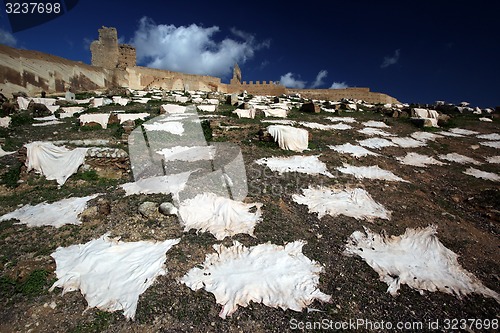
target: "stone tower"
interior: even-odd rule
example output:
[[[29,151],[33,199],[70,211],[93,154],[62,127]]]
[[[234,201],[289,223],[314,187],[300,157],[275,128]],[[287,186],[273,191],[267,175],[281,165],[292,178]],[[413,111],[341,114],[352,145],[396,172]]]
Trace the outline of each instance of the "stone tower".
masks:
[[[241,70],[240,69],[237,63],[236,65],[235,63],[233,71],[233,76],[230,82],[230,84],[241,84],[242,80]]]
[[[99,31],[99,39],[92,42],[90,48],[92,55],[91,65],[101,67],[108,69],[113,69],[118,68],[122,69],[136,65],[136,51],[134,47],[126,44],[118,44],[117,32],[116,28],[103,26]]]

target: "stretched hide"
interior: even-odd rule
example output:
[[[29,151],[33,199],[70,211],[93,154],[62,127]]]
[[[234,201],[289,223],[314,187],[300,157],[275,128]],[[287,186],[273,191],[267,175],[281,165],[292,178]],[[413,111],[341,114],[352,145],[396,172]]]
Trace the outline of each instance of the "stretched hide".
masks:
[[[347,243],[344,254],[350,256],[355,255],[360,257],[379,274],[380,280],[388,285],[388,292],[396,296],[401,284],[407,284],[410,288],[420,291],[421,295],[425,291],[439,291],[455,295],[459,297],[473,293],[481,294],[495,299],[500,303],[500,297],[496,292],[486,287],[474,275],[462,268],[457,259],[457,255],[442,244],[437,237],[436,226],[429,226],[425,228],[409,229],[401,236],[387,236],[383,234],[376,234],[366,227],[365,232],[355,231]]]
[[[330,302],[331,296],[323,293],[318,289],[319,275],[323,270],[322,266],[318,263],[309,259],[302,253],[303,241],[297,241],[281,246],[270,244],[263,244],[248,248],[235,241],[233,246],[214,245],[215,253],[207,255],[201,268],[192,268],[180,281],[193,290],[204,289],[214,295],[217,303],[223,306],[218,316],[224,318],[233,314],[239,306],[245,307],[252,301],[272,307],[300,311],[317,299],[324,302]]]
[[[308,144],[309,134],[307,130],[302,129],[284,125],[272,125],[267,128],[268,132],[274,139],[278,144],[281,149],[290,150],[300,152],[308,148]]]

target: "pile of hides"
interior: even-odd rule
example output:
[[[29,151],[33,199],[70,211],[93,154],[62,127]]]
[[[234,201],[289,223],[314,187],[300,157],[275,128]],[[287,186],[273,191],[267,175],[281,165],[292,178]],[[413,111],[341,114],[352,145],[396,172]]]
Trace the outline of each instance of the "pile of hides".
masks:
[[[28,172],[33,169],[42,174],[49,180],[56,180],[59,185],[63,185],[70,176],[77,171],[80,165],[84,163],[86,153],[88,148],[77,148],[70,150],[64,147],[60,147],[48,142],[37,141],[24,145],[27,149],[27,157],[26,164]]]
[[[360,257],[379,274],[380,280],[388,285],[388,292],[396,296],[401,284],[405,284],[421,293],[425,291],[440,291],[460,297],[472,293],[476,293],[491,297],[500,302],[500,297],[496,292],[486,287],[472,274],[462,268],[457,259],[457,255],[442,244],[436,235],[436,226],[429,226],[425,228],[407,229],[403,235],[397,236],[387,236],[383,234],[377,234],[366,228],[364,233],[360,231],[356,231],[351,235],[346,247],[344,254],[351,256],[356,255]]]
[[[317,174],[321,174],[331,178],[335,177],[327,170],[326,165],[318,159],[319,155],[311,156],[299,156],[283,157],[276,157],[264,158],[254,161],[260,165],[265,165],[273,171],[277,171],[280,175],[286,172],[297,172],[316,175]]]
[[[307,130],[284,125],[272,125],[267,127],[268,132],[274,139],[278,144],[281,149],[294,151],[301,152],[308,148],[308,144],[309,134]]]
[[[295,202],[308,206],[309,212],[314,212],[318,213],[318,219],[328,214],[332,216],[345,215],[359,220],[364,219],[368,221],[372,221],[376,218],[386,219],[390,219],[391,212],[387,210],[380,204],[374,201],[367,191],[360,188],[348,188],[344,190],[322,187],[310,187],[307,189],[302,189],[303,195],[294,194],[292,197]]]
[[[444,165],[445,163],[439,161],[429,156],[416,153],[412,152],[406,154],[406,156],[402,157],[396,157],[397,160],[401,163],[406,165],[410,165],[420,167],[425,167],[428,165]]]
[[[500,176],[494,173],[484,171],[474,168],[470,167],[464,171],[465,174],[473,176],[477,178],[488,179],[486,180],[496,181],[500,181]]]
[[[181,203],[178,210],[180,219],[185,231],[192,229],[204,232],[207,231],[213,234],[218,240],[222,240],[227,236],[232,236],[242,232],[253,236],[253,232],[256,224],[261,221],[261,203],[254,203],[248,204],[241,202],[218,196],[213,193],[203,193],[186,200]],[[256,212],[251,212],[252,207],[256,207]]]
[[[72,224],[77,225],[82,223],[78,216],[85,210],[88,201],[96,198],[100,194],[94,194],[94,195],[83,197],[68,198],[52,203],[41,203],[34,206],[30,205],[26,205],[10,213],[4,215],[0,217],[0,221],[15,219],[19,220],[18,224],[25,224],[30,227],[45,226],[53,226],[57,228],[67,224]]]
[[[333,146],[329,145],[328,147],[340,153],[346,153],[351,155],[356,158],[367,156],[367,155],[380,156],[380,154],[372,152],[368,150],[363,147],[355,145],[352,145],[351,143],[347,143],[345,144]]]
[[[133,242],[122,242],[117,239],[110,238],[108,233],[101,237],[84,244],[73,245],[65,248],[60,247],[51,255],[56,263],[56,275],[58,279],[51,287],[50,291],[57,287],[63,288],[63,294],[71,291],[80,290],[88,304],[88,308],[96,307],[103,311],[112,311],[123,310],[127,319],[134,319],[139,296],[150,287],[158,276],[167,274],[164,265],[166,258],[166,252],[173,246],[179,243],[180,239],[167,240],[162,242],[145,241]]]
[[[235,312],[239,306],[246,307],[251,301],[271,307],[300,311],[317,299],[323,302],[330,302],[331,296],[325,294],[318,289],[319,275],[323,270],[322,266],[318,263],[309,259],[302,253],[303,241],[297,241],[281,246],[268,243],[248,248],[235,241],[233,247],[226,247],[222,245],[214,245],[215,253],[207,255],[201,268],[192,268],[180,281],[193,290],[204,289],[214,295],[217,303],[223,306],[218,316],[225,318]]]
[[[397,176],[390,171],[382,169],[377,165],[373,166],[355,166],[344,164],[343,167],[337,167],[337,170],[341,171],[341,172],[349,174],[354,175],[355,178],[360,179],[366,178],[369,179],[378,179],[383,180],[394,181],[409,182]]]

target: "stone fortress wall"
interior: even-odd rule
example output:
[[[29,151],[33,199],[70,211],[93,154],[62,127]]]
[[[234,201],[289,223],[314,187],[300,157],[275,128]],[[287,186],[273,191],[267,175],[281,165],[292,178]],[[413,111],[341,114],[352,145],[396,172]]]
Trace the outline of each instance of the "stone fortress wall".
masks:
[[[216,77],[183,73],[144,67],[136,65],[136,49],[128,44],[118,44],[117,32],[115,28],[102,27],[99,31],[99,39],[92,42],[90,49],[92,54],[92,66],[36,51],[21,50],[0,45],[0,91],[5,95],[15,92],[24,91],[33,96],[43,91],[50,93],[59,93],[70,89],[75,92],[79,91],[98,90],[121,86],[136,89],[144,89],[153,88],[169,90],[188,90],[215,91],[225,93],[240,93],[244,91],[250,94],[276,96],[284,94],[299,94],[303,97],[314,99],[337,100],[344,98],[360,99],[370,103],[399,103],[396,99],[385,94],[372,92],[367,88],[323,89],[289,89],[276,82],[268,81],[247,82],[242,80],[241,70],[236,63],[234,67],[233,76],[229,84],[221,83],[221,79]]]

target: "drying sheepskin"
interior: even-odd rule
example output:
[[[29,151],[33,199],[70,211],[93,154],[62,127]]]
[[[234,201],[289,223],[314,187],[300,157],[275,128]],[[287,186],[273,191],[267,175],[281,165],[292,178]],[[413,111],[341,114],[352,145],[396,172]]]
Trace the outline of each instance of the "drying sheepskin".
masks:
[[[88,123],[94,122],[100,124],[103,129],[107,129],[107,127],[109,120],[110,115],[109,113],[99,114],[89,114],[91,113],[87,114],[80,115],[79,119],[81,124],[84,125]]]
[[[331,302],[331,296],[323,293],[318,289],[319,275],[324,268],[318,263],[308,258],[302,253],[303,241],[297,241],[281,246],[268,243],[247,248],[235,240],[233,247],[226,247],[222,245],[213,245],[216,253],[208,254],[201,268],[196,267],[191,269],[180,281],[193,290],[204,289],[214,295],[217,303],[223,306],[218,316],[224,319],[234,313],[240,305],[245,307],[251,302],[261,303],[270,307],[300,311],[317,299],[323,302]]]
[[[486,158],[486,161],[489,163],[496,163],[496,164],[500,163],[500,155],[496,155],[498,156],[491,156]]]
[[[468,163],[477,165],[481,165],[482,163],[472,158],[456,153],[449,153],[445,155],[439,155],[438,158],[449,161],[454,162],[465,164]]]
[[[144,124],[143,126],[149,131],[164,131],[177,135],[183,135],[184,131],[183,123],[182,122],[174,121],[166,121],[164,122],[155,122],[151,124]]]
[[[321,187],[314,188],[310,186],[308,189],[302,189],[303,195],[294,194],[292,197],[295,202],[308,206],[310,212],[314,212],[318,213],[318,219],[328,214],[332,216],[345,215],[359,220],[364,219],[372,222],[375,218],[390,219],[391,212],[387,210],[380,204],[374,201],[367,191],[360,188],[348,188],[344,190]]]
[[[442,165],[446,164],[442,162],[437,160],[432,157],[412,152],[406,154],[406,156],[402,157],[396,157],[396,159],[400,161],[400,163],[407,165],[410,165],[420,167],[425,167],[432,164],[437,165]]]
[[[411,136],[411,137],[417,140],[425,142],[428,141],[434,141],[438,138],[442,138],[442,136],[434,133],[424,132],[415,132],[409,135]]]
[[[312,122],[300,122],[299,124],[306,127],[313,129],[326,130],[345,130],[353,128],[349,125],[345,124],[338,124],[328,125]]]
[[[171,194],[175,197],[184,189],[189,177],[193,171],[187,171],[187,172],[162,176],[158,176],[140,179],[134,182],[126,183],[119,186],[125,190],[127,196],[135,194]]]
[[[333,122],[340,122],[353,123],[358,122],[352,117],[326,117],[325,119],[329,120]]]
[[[500,140],[500,134],[496,133],[493,133],[489,134],[477,135],[477,138],[481,139],[492,140]]]
[[[360,146],[349,144],[351,143],[345,143],[347,144],[333,146],[329,145],[328,147],[340,153],[346,153],[351,155],[357,158],[369,155],[378,156],[380,156],[380,154],[372,152]]]
[[[25,224],[30,227],[45,226],[53,226],[57,228],[67,224],[78,225],[82,223],[79,216],[85,209],[89,200],[96,198],[100,194],[96,194],[84,197],[68,198],[52,203],[41,203],[34,206],[30,205],[26,205],[10,213],[4,215],[0,217],[0,221],[15,219],[19,220],[19,224]]]
[[[370,121],[364,122],[361,124],[367,127],[387,128],[390,128],[390,126],[389,126],[383,122],[379,121],[375,121],[371,120]]]
[[[361,179],[365,178],[372,179],[377,179],[393,181],[409,182],[397,176],[390,171],[382,169],[377,165],[373,166],[355,166],[344,164],[344,167],[337,167],[337,170],[341,171],[341,172],[354,175],[356,178]]]
[[[453,128],[449,130],[452,133],[462,135],[470,135],[479,134],[479,132],[469,130],[465,129],[457,128]]]
[[[283,157],[276,157],[264,158],[254,161],[260,165],[265,165],[273,171],[277,171],[281,175],[285,172],[297,172],[316,175],[316,174],[320,174],[325,175],[331,178],[335,177],[327,170],[326,164],[322,162],[317,158],[321,155],[309,156],[299,156]]]
[[[274,139],[278,144],[281,149],[290,150],[300,152],[308,148],[308,144],[309,134],[307,130],[284,125],[272,125],[267,127],[267,130]]]
[[[378,149],[390,146],[397,146],[397,145],[386,139],[382,138],[371,138],[363,140],[357,142],[362,146],[375,149]]]
[[[362,129],[357,131],[358,132],[366,135],[373,136],[377,136],[375,135],[387,137],[390,136],[394,136],[394,134],[392,134],[383,130],[376,128],[370,127],[366,127]]]
[[[495,148],[499,149],[500,147],[500,141],[489,141],[485,142],[480,142],[480,144],[486,146]]]
[[[175,160],[191,162],[201,160],[211,160],[215,157],[216,146],[195,146],[191,147],[183,146],[175,146],[170,148],[164,148],[161,150],[157,151],[158,154],[163,155],[164,161],[175,161]]]
[[[436,236],[436,226],[430,226],[425,228],[409,229],[401,236],[389,236],[374,233],[369,229],[365,227],[365,233],[356,230],[350,237],[344,253],[349,256],[356,255],[360,257],[379,274],[381,280],[388,285],[388,292],[396,296],[401,284],[405,284],[423,294],[426,290],[431,292],[440,291],[460,297],[472,293],[476,293],[491,297],[500,302],[500,297],[496,292],[486,287],[471,273],[463,269],[457,260],[458,256],[442,244]]]
[[[145,241],[131,242],[122,242],[117,239],[110,238],[108,233],[101,237],[84,244],[73,245],[65,248],[60,247],[51,255],[55,260],[57,268],[55,272],[58,279],[49,290],[51,291],[57,287],[63,288],[63,293],[74,291],[79,289],[86,300],[89,308],[96,307],[101,310],[110,312],[122,310],[127,319],[134,319],[139,296],[150,287],[158,276],[165,275],[167,271],[163,266],[166,259],[166,252],[173,246],[179,243],[180,239],[166,240],[162,242]]]
[[[437,132],[438,135],[452,137],[464,137],[464,135],[459,134],[447,131],[440,131],[442,132]]]
[[[417,140],[413,138],[405,137],[397,137],[393,138],[390,138],[391,141],[396,144],[403,148],[411,148],[425,146],[426,144],[425,142]]]
[[[218,240],[222,240],[227,236],[232,236],[242,232],[253,236],[253,232],[256,224],[261,221],[261,203],[254,203],[248,204],[222,197],[220,197],[213,193],[202,193],[191,199],[187,199],[181,203],[178,210],[181,224],[184,226],[184,231],[188,231],[191,229],[195,229],[199,231],[212,233]],[[255,212],[249,212],[253,207],[257,207]]]
[[[500,181],[500,176],[494,173],[484,171],[473,168],[471,167],[464,171],[465,174],[473,176],[477,178],[481,178],[493,181]]]
[[[54,143],[37,141],[24,145],[27,149],[27,157],[26,164],[28,172],[33,169],[39,173],[43,174],[48,180],[56,180],[59,185],[63,185],[70,176],[77,171],[80,165],[84,163],[86,153],[88,148],[77,148],[70,150],[64,147],[55,146]]]

